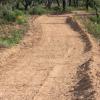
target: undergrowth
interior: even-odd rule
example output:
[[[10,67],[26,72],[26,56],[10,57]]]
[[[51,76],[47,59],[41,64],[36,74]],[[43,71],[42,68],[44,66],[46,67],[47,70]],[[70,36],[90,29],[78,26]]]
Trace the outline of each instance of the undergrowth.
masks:
[[[19,43],[27,29],[28,28],[27,17],[23,11],[15,9],[11,9],[13,8],[9,5],[7,4],[5,5],[0,5],[0,47],[10,47]]]
[[[100,41],[100,18],[98,19],[99,23],[97,23],[97,19],[96,16],[90,16],[92,17],[87,17],[83,19],[85,20],[81,19],[81,16],[80,18],[85,27],[88,32],[92,35],[99,41]]]
[[[0,34],[1,32],[0,37],[0,47],[9,47],[13,46],[17,44],[21,41],[23,37],[25,32],[26,32],[28,28],[28,24],[18,25],[20,24],[10,24],[10,23],[6,25],[4,24],[0,25]]]

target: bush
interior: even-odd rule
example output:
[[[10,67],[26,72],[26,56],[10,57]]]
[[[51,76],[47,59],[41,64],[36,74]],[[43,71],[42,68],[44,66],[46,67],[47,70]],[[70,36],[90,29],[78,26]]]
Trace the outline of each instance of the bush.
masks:
[[[1,23],[3,23],[3,20],[5,23],[6,21],[11,22],[17,22],[18,24],[22,24],[26,22],[26,18],[25,17],[24,12],[23,12],[20,10],[13,10],[11,6],[7,4],[5,5],[0,5],[0,19],[2,22],[0,22]]]
[[[0,47],[9,47],[14,45],[18,43],[19,43],[23,36],[26,31],[27,31],[28,25],[26,22],[27,22],[27,19],[23,11],[14,9],[11,8],[13,8],[12,5],[8,4],[2,5],[1,3],[0,6]],[[17,25],[19,24],[24,24],[22,25]]]
[[[32,14],[41,15],[47,13],[47,9],[41,6],[35,6],[31,11],[30,13]]]
[[[62,9],[60,7],[56,6],[54,8],[53,6],[51,10],[50,8],[50,12],[55,14],[58,13],[62,13]]]
[[[20,10],[14,10],[15,16],[24,16],[24,13]]]
[[[14,10],[16,11],[9,11],[5,14],[4,19],[8,21],[18,22],[16,23],[21,24],[26,23],[26,17],[23,12],[19,10]]]
[[[96,16],[92,16],[94,17],[90,17],[90,20],[95,23],[97,22],[100,23],[100,18],[99,16],[98,20]]]
[[[16,17],[14,11],[10,11],[2,13],[5,15],[3,15],[5,20],[10,21],[15,21]]]
[[[57,11],[61,11],[63,10],[59,7],[57,6],[52,8],[53,10],[59,12]]]
[[[85,26],[89,33],[91,33],[95,38],[100,39],[100,24],[95,23],[90,20],[89,20],[85,22],[84,21]]]
[[[11,37],[6,37],[4,38],[0,37],[0,46],[7,47],[14,46],[12,45],[18,44],[23,36],[24,31],[20,29],[21,30],[15,30],[11,32]]]
[[[4,5],[0,5],[0,18],[1,18],[8,21],[15,21],[15,15],[14,11],[13,11],[11,6],[8,4]]]
[[[16,21],[18,24],[22,24],[27,22],[27,19],[23,12],[19,10],[15,10],[14,12],[16,17]]]
[[[17,16],[16,21],[17,24],[22,24],[27,22],[27,20],[25,16]]]

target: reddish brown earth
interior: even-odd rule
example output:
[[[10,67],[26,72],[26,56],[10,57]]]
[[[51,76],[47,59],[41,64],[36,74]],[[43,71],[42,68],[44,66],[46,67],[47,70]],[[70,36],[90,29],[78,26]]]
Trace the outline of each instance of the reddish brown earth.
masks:
[[[4,53],[3,57],[5,57],[9,59],[1,59],[0,78],[0,100],[99,100],[100,98],[100,59],[99,48],[97,44],[93,38],[88,34],[81,31],[80,30],[76,23],[70,21],[70,20],[66,21],[67,18],[68,20],[68,15],[50,15],[48,16],[44,15],[40,17],[38,17],[35,21],[31,18],[30,25],[30,29],[27,34],[27,35],[22,43],[19,47],[20,48],[8,50],[9,52]],[[7,53],[15,52],[16,51],[17,52],[13,54],[9,56],[8,57]]]

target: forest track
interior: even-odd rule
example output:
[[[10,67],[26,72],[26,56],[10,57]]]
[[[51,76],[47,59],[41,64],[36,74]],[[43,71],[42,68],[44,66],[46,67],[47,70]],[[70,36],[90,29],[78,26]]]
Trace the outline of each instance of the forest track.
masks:
[[[100,64],[99,60],[97,60],[99,56],[97,56],[98,54],[98,49],[97,45],[93,42],[91,37],[83,32],[80,28],[76,22],[73,22],[72,19],[69,19],[69,15],[44,15],[42,16],[37,18],[34,23],[35,23],[35,27],[33,30],[33,20],[31,20],[30,25],[30,30],[27,34],[30,36],[24,41],[24,45],[22,45],[20,52],[15,55],[14,55],[3,65],[2,66],[0,70],[0,100],[99,100],[100,94],[99,94],[100,89],[99,84],[100,86],[100,79],[98,80],[100,72],[99,66]],[[66,24],[66,20],[67,18],[67,22]],[[93,66],[96,65],[96,67]]]

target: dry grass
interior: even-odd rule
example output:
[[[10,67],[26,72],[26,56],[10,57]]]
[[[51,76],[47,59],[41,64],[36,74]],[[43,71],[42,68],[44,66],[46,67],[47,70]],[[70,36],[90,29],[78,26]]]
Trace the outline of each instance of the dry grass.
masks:
[[[27,23],[21,25],[14,23],[9,23],[5,24],[1,24],[0,27],[0,47],[9,47],[18,43],[19,43],[23,36],[26,31],[27,31],[28,25]]]

